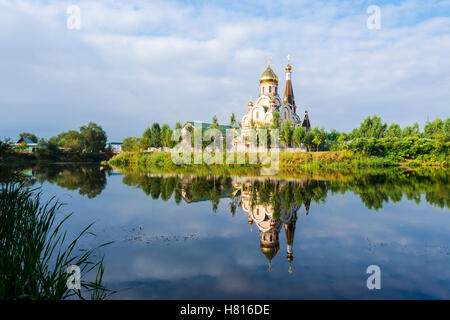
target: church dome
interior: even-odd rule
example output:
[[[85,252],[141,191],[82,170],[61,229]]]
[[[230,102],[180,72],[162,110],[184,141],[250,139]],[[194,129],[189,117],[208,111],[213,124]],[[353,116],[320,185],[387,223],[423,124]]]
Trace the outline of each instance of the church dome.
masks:
[[[277,254],[279,250],[279,244],[278,244],[274,246],[270,246],[260,245],[260,248],[262,252],[270,262]]]
[[[260,78],[260,83],[267,82],[273,82],[278,83],[278,77],[270,67],[270,65],[269,65]]]

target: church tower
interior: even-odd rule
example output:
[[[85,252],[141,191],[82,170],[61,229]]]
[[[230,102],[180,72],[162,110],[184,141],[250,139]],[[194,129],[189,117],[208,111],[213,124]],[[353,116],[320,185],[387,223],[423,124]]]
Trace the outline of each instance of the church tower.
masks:
[[[259,82],[260,80],[260,96],[264,95],[266,96],[270,96],[272,97],[278,95],[278,78],[274,71],[271,69],[270,64],[270,59],[267,67],[263,74],[261,76]]]
[[[294,97],[292,84],[291,79],[291,75],[292,67],[291,67],[289,59],[290,59],[290,55],[288,55],[288,64],[286,67],[286,80],[283,97],[282,102],[284,104],[291,106],[293,113],[296,113],[296,107]]]
[[[287,260],[289,263],[289,270],[290,271],[288,271],[291,275],[292,271],[293,251],[292,248],[294,237],[297,218],[297,211],[293,209],[292,215],[290,221],[284,224],[285,233],[287,245]]]

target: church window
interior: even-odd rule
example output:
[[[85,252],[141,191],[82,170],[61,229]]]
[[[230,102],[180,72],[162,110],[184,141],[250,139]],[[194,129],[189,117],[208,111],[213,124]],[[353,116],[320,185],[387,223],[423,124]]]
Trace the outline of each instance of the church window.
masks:
[[[271,86],[269,86],[269,93],[271,93]]]

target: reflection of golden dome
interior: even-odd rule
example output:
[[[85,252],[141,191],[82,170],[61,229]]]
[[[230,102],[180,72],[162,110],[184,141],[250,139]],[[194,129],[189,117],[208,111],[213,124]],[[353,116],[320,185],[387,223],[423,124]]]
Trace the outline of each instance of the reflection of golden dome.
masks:
[[[271,261],[276,255],[279,250],[279,245],[277,242],[275,246],[265,246],[261,244],[260,247],[262,252],[266,257],[268,259],[269,267],[269,272],[271,272]]]
[[[269,65],[260,78],[260,83],[267,82],[273,82],[278,83],[278,77],[270,67],[270,65]]]

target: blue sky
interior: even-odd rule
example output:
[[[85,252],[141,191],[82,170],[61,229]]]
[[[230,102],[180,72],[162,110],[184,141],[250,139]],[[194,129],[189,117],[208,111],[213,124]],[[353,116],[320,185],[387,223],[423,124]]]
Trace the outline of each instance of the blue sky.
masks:
[[[268,55],[272,57],[272,67],[280,79],[281,91],[284,86],[284,69],[287,53],[291,54],[294,93],[300,114],[307,108],[313,125],[347,131],[357,126],[366,116],[376,114],[388,123],[397,122],[404,126],[417,121],[422,127],[427,118],[448,117],[450,93],[450,0],[414,1],[161,1],[20,1],[0,0],[0,115],[0,137],[15,137],[24,130],[46,138],[93,121],[103,126],[111,140],[119,140],[132,135],[139,135],[154,121],[174,125],[176,121],[200,120],[207,122],[216,114],[222,124],[228,122],[233,111],[240,120],[246,110],[249,97],[258,95],[258,78],[265,69]],[[369,30],[366,25],[368,5],[378,5],[381,10],[381,30]],[[66,8],[77,4],[81,10],[81,30],[68,30]]]

